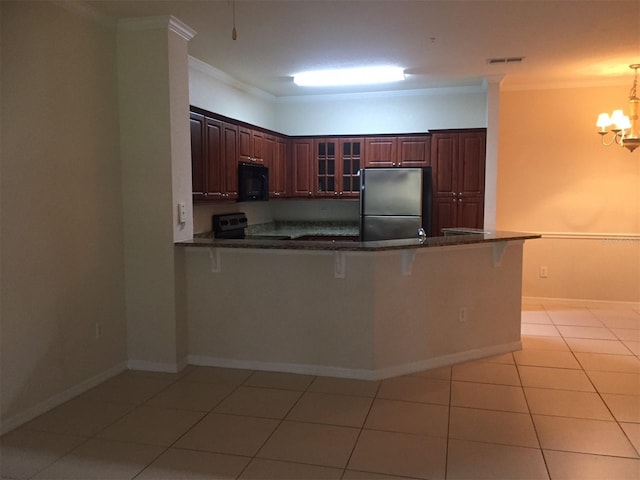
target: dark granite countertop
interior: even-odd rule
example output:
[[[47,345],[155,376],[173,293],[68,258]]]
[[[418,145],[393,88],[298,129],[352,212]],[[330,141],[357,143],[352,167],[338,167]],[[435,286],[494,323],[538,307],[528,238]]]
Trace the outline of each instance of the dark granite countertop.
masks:
[[[448,229],[445,236],[431,237],[423,241],[418,238],[412,239],[361,242],[353,240],[351,236],[345,234],[345,240],[335,240],[336,235],[332,234],[329,240],[268,239],[266,238],[254,239],[249,238],[227,240],[208,237],[197,237],[190,241],[176,242],[176,246],[185,247],[236,248],[298,250],[335,251],[377,251],[424,248],[474,244],[515,240],[524,240],[540,238],[541,235],[528,233],[503,231],[487,232],[466,230]]]

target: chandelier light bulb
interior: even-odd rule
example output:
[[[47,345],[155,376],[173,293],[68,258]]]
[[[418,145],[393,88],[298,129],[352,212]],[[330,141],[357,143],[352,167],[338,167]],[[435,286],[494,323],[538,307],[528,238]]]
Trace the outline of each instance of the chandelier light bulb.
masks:
[[[607,113],[602,113],[597,117],[596,125],[599,129],[597,133],[601,136],[601,140],[603,145],[607,146],[615,144],[627,148],[631,153],[640,146],[640,122],[638,108],[640,101],[637,94],[638,68],[640,70],[640,64],[633,64],[629,67],[634,70],[634,79],[632,87],[629,93],[630,115],[625,115],[622,109],[615,109],[610,117]],[[609,140],[605,138],[610,132],[612,134]]]

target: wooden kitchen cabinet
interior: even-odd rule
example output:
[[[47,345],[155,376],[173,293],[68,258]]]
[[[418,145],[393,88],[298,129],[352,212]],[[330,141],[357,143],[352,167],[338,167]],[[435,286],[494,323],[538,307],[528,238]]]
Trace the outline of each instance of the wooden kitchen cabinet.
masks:
[[[423,167],[430,166],[431,138],[429,135],[417,135],[413,136],[405,136],[397,137],[398,149],[398,163],[404,167]]]
[[[432,229],[434,236],[441,235],[441,228],[483,228],[484,210],[486,137],[486,129],[470,129],[468,130],[444,131],[433,132],[431,138],[431,163],[433,170],[433,198]]]
[[[239,125],[238,130],[238,153],[240,162],[255,163],[264,163],[265,134],[263,132]]]
[[[289,195],[296,197],[312,197],[314,190],[314,183],[315,181],[313,163],[314,159],[314,142],[312,138],[306,139],[295,139],[291,141],[290,182]]]
[[[205,116],[191,112],[190,117],[191,147],[192,179],[192,189],[193,199],[196,200],[203,198],[206,190],[205,183],[205,158],[206,154],[205,133]]]
[[[323,197],[358,197],[360,189],[360,181],[359,172],[362,165],[363,138],[327,138],[314,140],[314,160],[315,184],[314,196]]]
[[[235,152],[235,126],[227,124],[219,120],[207,117],[191,111],[190,118],[192,161],[192,184],[193,200],[202,201],[226,199],[232,199],[237,197],[237,167],[234,169],[234,162],[227,162],[229,152]]]
[[[395,167],[398,162],[397,147],[397,137],[367,137],[365,140],[365,163],[364,167],[372,167],[384,168]]]
[[[284,138],[273,135],[269,135],[265,134],[263,145],[263,158],[265,166],[269,168],[269,194],[270,198],[276,198],[286,196],[287,141]]]
[[[430,137],[425,134],[422,135],[371,137],[365,137],[365,166],[370,168],[417,167],[430,166]]]

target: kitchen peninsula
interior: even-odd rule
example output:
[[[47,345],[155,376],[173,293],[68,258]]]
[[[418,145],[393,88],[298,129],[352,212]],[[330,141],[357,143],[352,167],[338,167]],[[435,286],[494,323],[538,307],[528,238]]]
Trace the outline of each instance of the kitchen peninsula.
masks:
[[[455,234],[440,237],[370,242],[346,241],[258,240],[225,240],[198,238],[176,244],[176,248],[185,248],[187,299],[189,363],[366,379],[380,379],[520,349],[522,254],[524,241],[539,235],[508,232],[449,232]]]

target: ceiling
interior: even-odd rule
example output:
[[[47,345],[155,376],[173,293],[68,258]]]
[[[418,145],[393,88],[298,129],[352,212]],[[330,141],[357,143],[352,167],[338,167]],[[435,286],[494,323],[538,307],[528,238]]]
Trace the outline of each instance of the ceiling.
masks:
[[[485,77],[504,75],[503,87],[511,89],[586,84],[625,83],[630,86],[634,76],[629,64],[640,63],[640,0],[493,0],[235,0],[236,41],[232,39],[234,1],[227,0],[84,0],[86,4],[104,15],[115,18],[173,15],[198,33],[189,43],[189,54],[244,83],[277,97],[350,92],[415,89],[448,86],[481,85]],[[403,82],[371,87],[314,88],[295,86],[292,74],[309,69],[366,65],[392,64],[406,68],[407,79]],[[521,63],[488,64],[488,58],[525,57]]]

